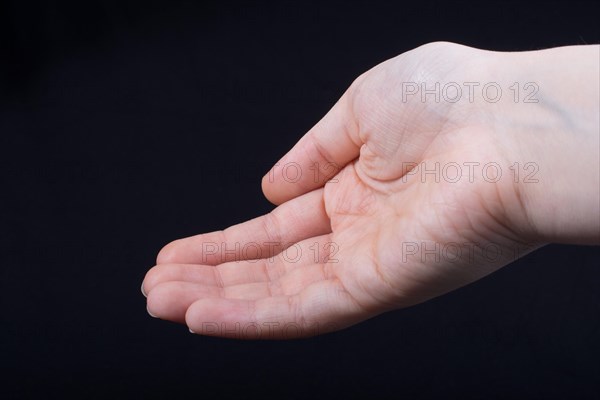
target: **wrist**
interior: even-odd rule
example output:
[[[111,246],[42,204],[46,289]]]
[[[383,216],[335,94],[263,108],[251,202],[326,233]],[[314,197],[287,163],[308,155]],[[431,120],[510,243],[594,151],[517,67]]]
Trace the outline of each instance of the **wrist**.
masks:
[[[510,161],[517,195],[527,217],[521,224],[526,225],[536,241],[593,244],[600,244],[600,189],[599,78],[599,46],[573,46],[540,51],[517,53],[497,53],[491,58],[500,57],[504,60],[495,64],[496,68],[504,66],[499,78],[506,85],[517,85],[521,89],[528,85],[535,90],[534,96],[525,101],[514,96],[514,92],[502,100],[501,111],[494,119],[495,130],[507,153],[515,157]]]

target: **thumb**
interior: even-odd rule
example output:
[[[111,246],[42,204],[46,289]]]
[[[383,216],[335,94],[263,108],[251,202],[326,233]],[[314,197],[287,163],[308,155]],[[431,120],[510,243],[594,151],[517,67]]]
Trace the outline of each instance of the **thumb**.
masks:
[[[322,186],[343,167],[348,163],[358,157],[361,144],[358,133],[358,128],[352,107],[354,83],[323,118],[301,138],[291,150],[280,159],[262,179],[262,188],[265,195],[272,203],[279,204]]]

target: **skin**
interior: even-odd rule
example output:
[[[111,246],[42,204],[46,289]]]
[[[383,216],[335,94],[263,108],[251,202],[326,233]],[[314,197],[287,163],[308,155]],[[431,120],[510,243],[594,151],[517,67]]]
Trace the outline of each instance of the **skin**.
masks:
[[[285,339],[315,335],[341,329],[387,311],[414,305],[473,282],[549,242],[600,245],[599,46],[574,46],[532,52],[498,53],[442,42],[427,44],[382,63],[358,77],[331,110],[275,166],[262,180],[263,193],[277,206],[270,214],[225,229],[174,241],[160,250],[156,266],[149,270],[142,285],[150,315],[188,325],[193,333],[248,339]],[[434,95],[407,95],[406,82],[425,82],[427,88],[454,82],[462,87],[462,96],[455,102],[434,99]],[[493,81],[503,90],[500,100],[492,101],[496,93],[489,88],[487,100],[482,94],[482,86]],[[523,99],[534,90],[524,90],[526,82],[534,82],[538,89],[527,104]],[[464,82],[479,82],[470,101]],[[518,102],[510,88],[517,81],[520,89]],[[439,177],[421,172],[434,169],[439,162]],[[284,166],[293,164],[294,169],[284,175]],[[483,169],[483,165],[494,162],[494,169]],[[453,99],[455,92],[446,92],[446,97]],[[232,252],[215,251],[224,246]]]

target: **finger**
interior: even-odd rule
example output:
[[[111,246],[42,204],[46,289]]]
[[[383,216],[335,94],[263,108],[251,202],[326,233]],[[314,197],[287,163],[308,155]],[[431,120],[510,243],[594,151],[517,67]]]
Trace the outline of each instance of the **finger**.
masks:
[[[171,281],[155,286],[152,291],[148,293],[147,300],[147,309],[149,314],[154,317],[180,323],[185,323],[185,312],[189,305],[201,298],[216,298],[220,297],[221,288],[213,286],[209,286],[186,282],[177,282]]]
[[[154,288],[162,283],[174,281],[193,283],[221,287],[219,272],[215,266],[200,265],[194,264],[158,264],[150,269],[145,276],[142,285],[142,292],[147,296]],[[246,268],[241,267],[238,271],[243,275],[247,274]]]
[[[323,189],[306,194],[292,201],[284,203],[267,214],[243,223],[232,226],[224,230],[194,236],[169,243],[160,252],[157,257],[157,264],[171,263],[182,264],[199,264],[214,265],[229,261],[238,261],[248,259],[268,258],[280,252],[290,245],[306,238],[317,236],[331,232],[330,222],[325,210],[323,199]]]
[[[144,283],[148,298],[147,305],[150,314],[160,318],[182,323],[187,308],[194,302],[203,298],[221,298],[253,300],[274,296],[297,294],[312,283],[334,278],[331,265],[337,261],[331,253],[330,238],[328,234],[320,237],[308,239],[293,246],[293,251],[285,251],[270,260],[231,262],[214,266],[182,264],[176,265],[159,265],[148,272]]]
[[[349,162],[358,157],[361,144],[358,133],[358,128],[352,109],[352,98],[354,91],[354,84],[346,92],[323,118],[301,138],[297,144],[281,159],[275,165],[262,179],[262,186],[265,197],[275,204],[279,204],[322,186],[330,178]]]
[[[205,285],[191,282],[170,281],[159,284],[148,295],[147,305],[148,311],[152,315],[159,318],[181,323],[184,319],[186,311],[193,302],[205,298],[218,298],[248,300],[256,300],[269,297],[287,295],[295,295],[311,284],[333,277],[328,264],[314,264],[303,268],[296,268],[290,273],[275,281],[271,281],[247,283],[222,287]]]
[[[143,292],[147,295],[159,284],[172,281],[187,282],[205,285],[223,287],[250,283],[275,281],[288,274],[294,269],[308,266],[315,263],[336,262],[335,255],[331,253],[336,251],[337,247],[328,234],[304,240],[289,247],[273,257],[257,260],[234,261],[213,266],[190,264],[160,264],[150,269],[146,274],[142,287]]]
[[[287,296],[266,297],[258,300],[250,300],[215,298],[203,298],[193,303],[188,309],[185,316],[186,323],[192,331],[199,334],[244,339],[287,339],[312,336],[341,329],[365,319],[367,315],[354,300],[337,279],[313,283],[298,294]]]

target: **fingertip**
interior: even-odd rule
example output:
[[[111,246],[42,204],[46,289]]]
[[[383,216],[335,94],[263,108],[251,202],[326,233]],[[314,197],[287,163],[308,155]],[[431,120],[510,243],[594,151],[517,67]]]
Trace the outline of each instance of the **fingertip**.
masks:
[[[148,315],[149,315],[153,318],[158,318],[158,316],[157,316],[151,312],[149,307],[147,306],[146,310],[147,310]]]
[[[185,319],[185,323],[188,327],[189,331],[193,333],[204,334],[202,330],[203,324],[205,324],[204,320],[206,316],[204,314],[202,308],[203,308],[202,303],[206,303],[206,299],[200,299],[191,304],[186,311],[184,319]]]
[[[286,178],[285,168],[275,174],[274,170],[288,158],[284,157],[280,162],[276,163],[274,167],[262,178],[261,185],[263,193],[267,199],[273,204],[277,206],[311,191],[322,185],[315,185],[311,182],[302,182],[307,179],[303,174],[307,175],[309,173],[303,171],[310,171],[310,167],[303,168],[298,162],[290,162],[283,165],[293,165],[295,169],[294,173],[298,174],[294,179]]]
[[[172,314],[171,310],[172,306],[171,301],[172,297],[167,289],[168,289],[168,285],[162,284],[164,285],[156,285],[149,293],[146,301],[148,314],[154,318],[166,319],[170,319],[168,315]]]
[[[243,335],[241,331],[246,321],[247,305],[247,301],[228,299],[203,298],[196,301],[188,307],[185,316],[185,322],[190,330],[197,334],[208,336],[217,336],[241,339]]]
[[[279,205],[274,200],[272,192],[272,184],[270,181],[270,173],[268,173],[262,178],[261,183],[261,187],[263,194],[268,201],[276,205]]]
[[[162,247],[162,248],[157,255],[156,260],[156,265],[161,264],[174,263],[177,258],[177,245],[178,239],[169,243]]]
[[[144,297],[148,298],[148,294],[152,291],[156,284],[160,282],[160,277],[158,273],[160,268],[156,265],[149,269],[146,273],[144,278],[142,282],[141,290]]]

